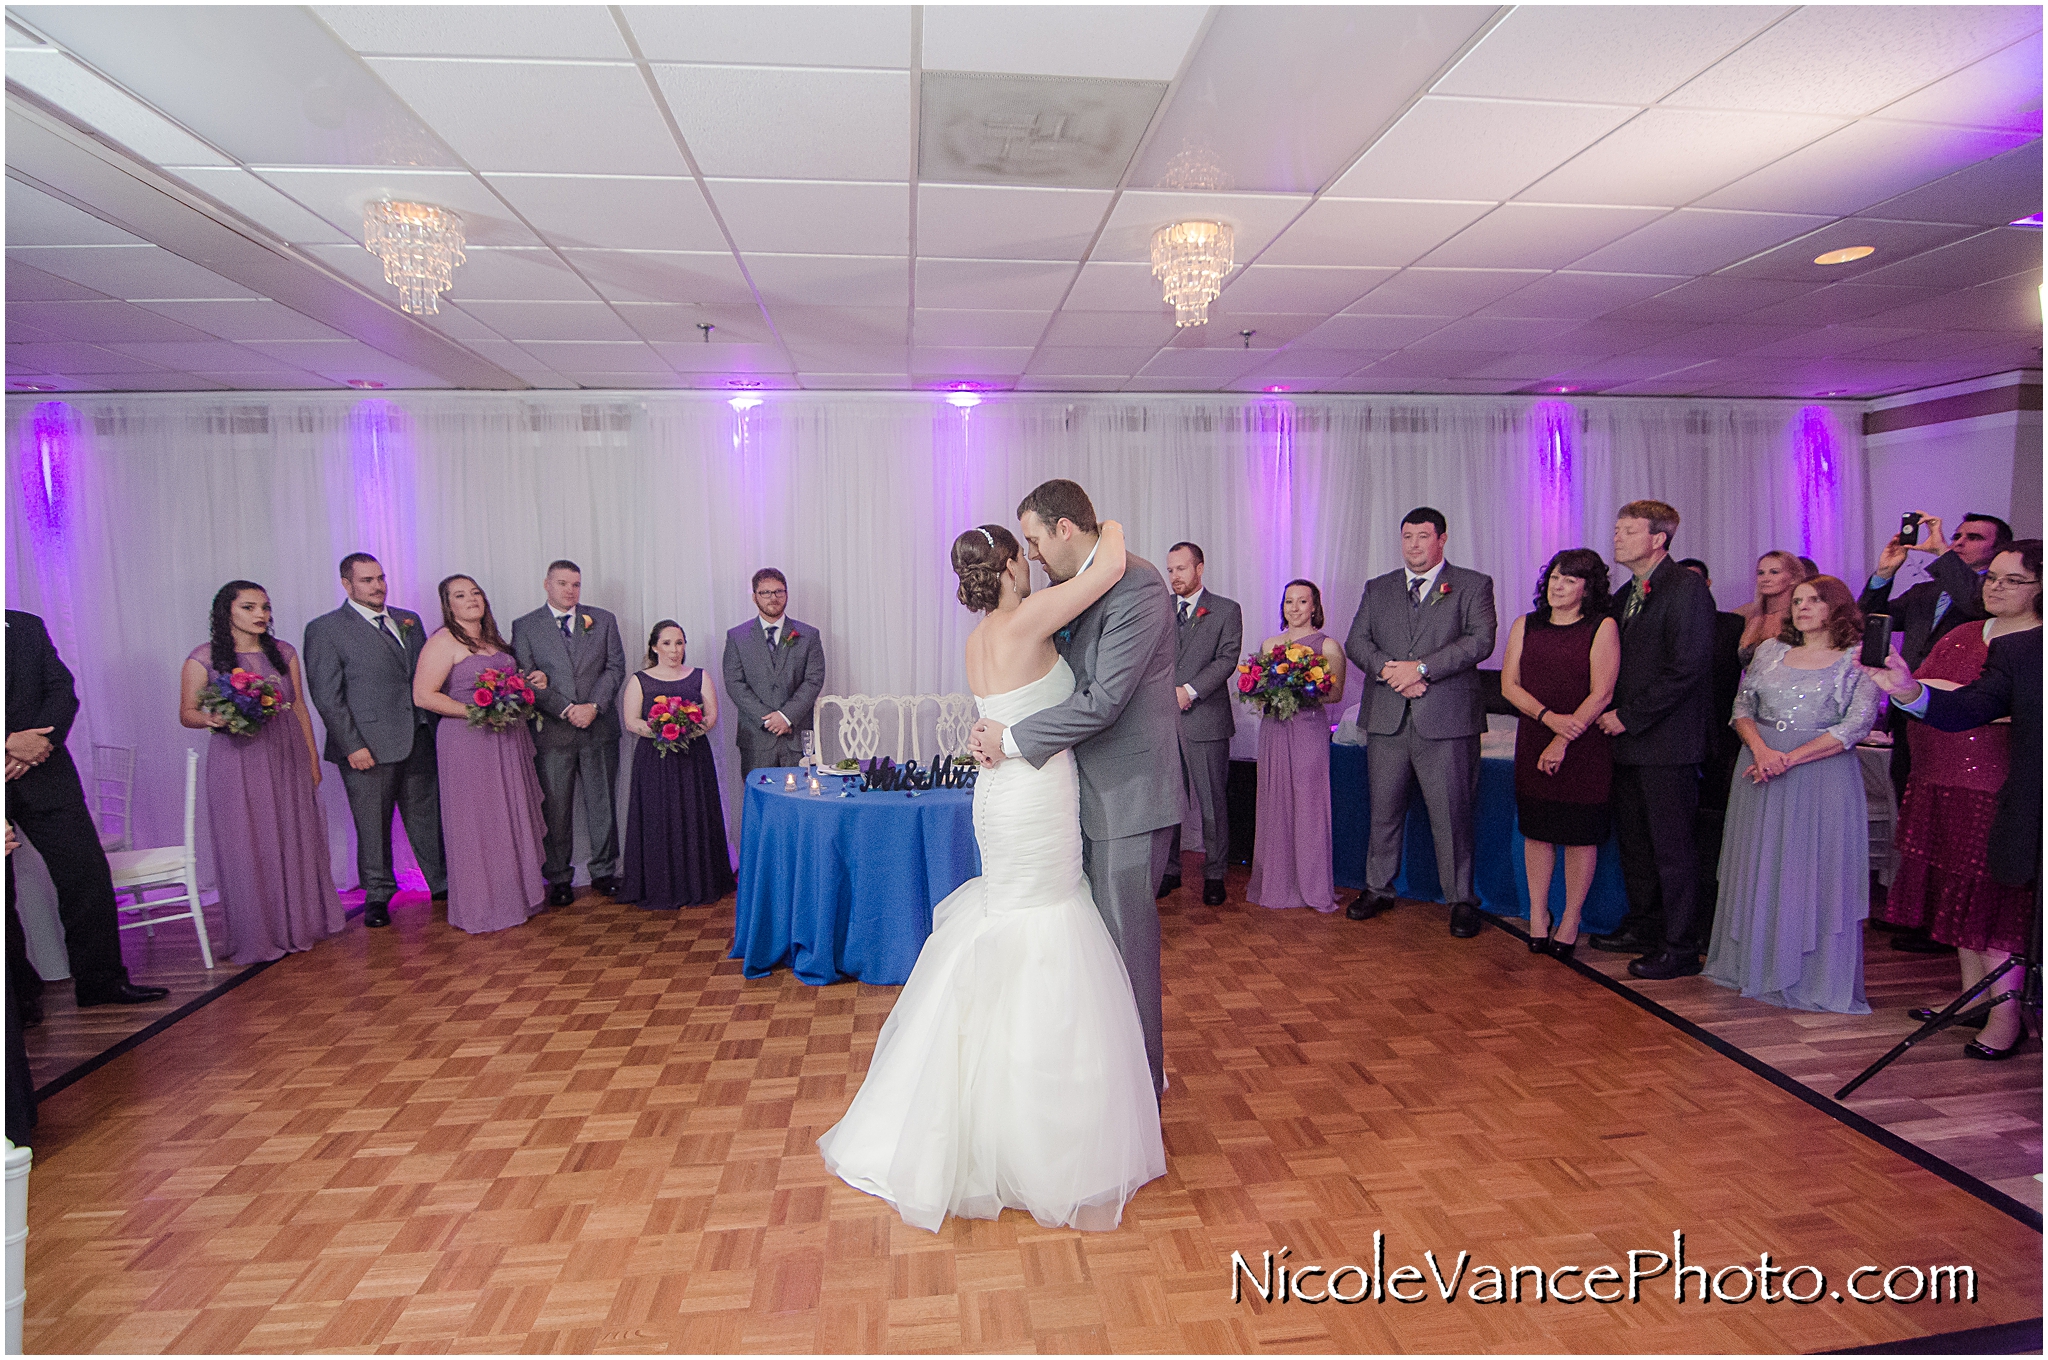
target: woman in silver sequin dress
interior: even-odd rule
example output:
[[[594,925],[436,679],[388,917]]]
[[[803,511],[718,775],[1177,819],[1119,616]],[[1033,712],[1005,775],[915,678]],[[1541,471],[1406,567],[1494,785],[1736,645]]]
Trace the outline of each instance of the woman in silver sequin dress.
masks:
[[[1733,725],[1745,743],[1732,780],[1719,873],[1720,889],[1705,975],[1754,999],[1803,1010],[1866,1014],[1861,937],[1870,899],[1867,806],[1854,746],[1870,731],[1878,711],[1876,688],[1855,662],[1863,622],[1849,588],[1835,577],[1817,576],[1797,585],[1783,632],[1759,644],[1735,703]]]

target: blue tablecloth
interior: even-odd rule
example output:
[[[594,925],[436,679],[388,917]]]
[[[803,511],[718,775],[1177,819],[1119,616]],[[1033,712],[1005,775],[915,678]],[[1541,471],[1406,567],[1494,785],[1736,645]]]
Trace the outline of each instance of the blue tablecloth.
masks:
[[[933,790],[910,797],[901,792],[811,796],[799,775],[799,790],[784,791],[785,770],[754,771],[745,783],[734,942],[730,957],[743,958],[746,977],[761,977],[777,966],[791,964],[800,980],[820,986],[852,978],[884,986],[906,982],[931,927],[933,908],[962,883],[981,873],[973,827],[971,791]]]
[[[1483,759],[1477,798],[1474,885],[1484,909],[1497,915],[1526,920],[1530,911],[1522,837],[1518,832],[1512,759]],[[1365,747],[1331,744],[1332,839],[1335,880],[1338,886],[1364,888],[1371,819]],[[1444,901],[1437,871],[1434,842],[1419,790],[1411,789],[1402,867],[1393,887],[1397,896],[1414,900]],[[1610,932],[1620,925],[1628,910],[1615,841],[1611,837],[1600,849],[1596,876],[1583,912],[1581,936]],[[1549,902],[1554,923],[1562,913],[1564,901],[1563,856],[1557,856]]]

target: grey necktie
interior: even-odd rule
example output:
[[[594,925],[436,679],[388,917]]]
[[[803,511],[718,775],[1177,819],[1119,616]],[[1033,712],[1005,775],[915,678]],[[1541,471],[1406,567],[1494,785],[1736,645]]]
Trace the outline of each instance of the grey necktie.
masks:
[[[1179,603],[1179,623],[1183,628],[1190,623],[1192,616],[1192,607],[1190,601],[1183,599]]]
[[[1420,608],[1422,601],[1422,594],[1426,578],[1418,577],[1411,582],[1409,592],[1412,608]]]

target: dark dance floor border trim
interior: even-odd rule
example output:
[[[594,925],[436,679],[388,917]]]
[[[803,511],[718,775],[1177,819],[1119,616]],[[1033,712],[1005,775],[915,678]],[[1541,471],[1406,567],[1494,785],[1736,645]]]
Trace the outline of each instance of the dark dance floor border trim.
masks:
[[[2043,1318],[2037,1317],[2027,1320],[1931,1335],[1829,1352],[1842,1355],[1878,1355],[2041,1354],[2043,1343]]]
[[[122,1056],[271,967],[277,959],[250,965],[231,977],[105,1050],[58,1075],[34,1092],[36,1102],[45,1101],[103,1066]]]
[[[1641,993],[1574,958],[1567,966],[1808,1104],[2039,1233],[2043,1228],[2042,1213],[1866,1118]],[[1481,917],[1517,939],[1528,940],[1526,931],[1506,918],[1483,912]],[[2038,1351],[2040,1319],[2034,1320],[2036,1349]],[[1898,1347],[1884,1347],[1875,1352],[1896,1351]]]

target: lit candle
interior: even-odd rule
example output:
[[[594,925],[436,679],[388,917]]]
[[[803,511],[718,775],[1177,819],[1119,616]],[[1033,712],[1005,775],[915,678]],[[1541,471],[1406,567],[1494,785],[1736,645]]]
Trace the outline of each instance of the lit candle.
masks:
[[[791,772],[786,775],[784,788],[788,791],[793,791],[798,787],[795,772]]]
[[[822,784],[820,779],[814,775],[809,778],[808,785],[809,793],[814,796],[822,794]]]

